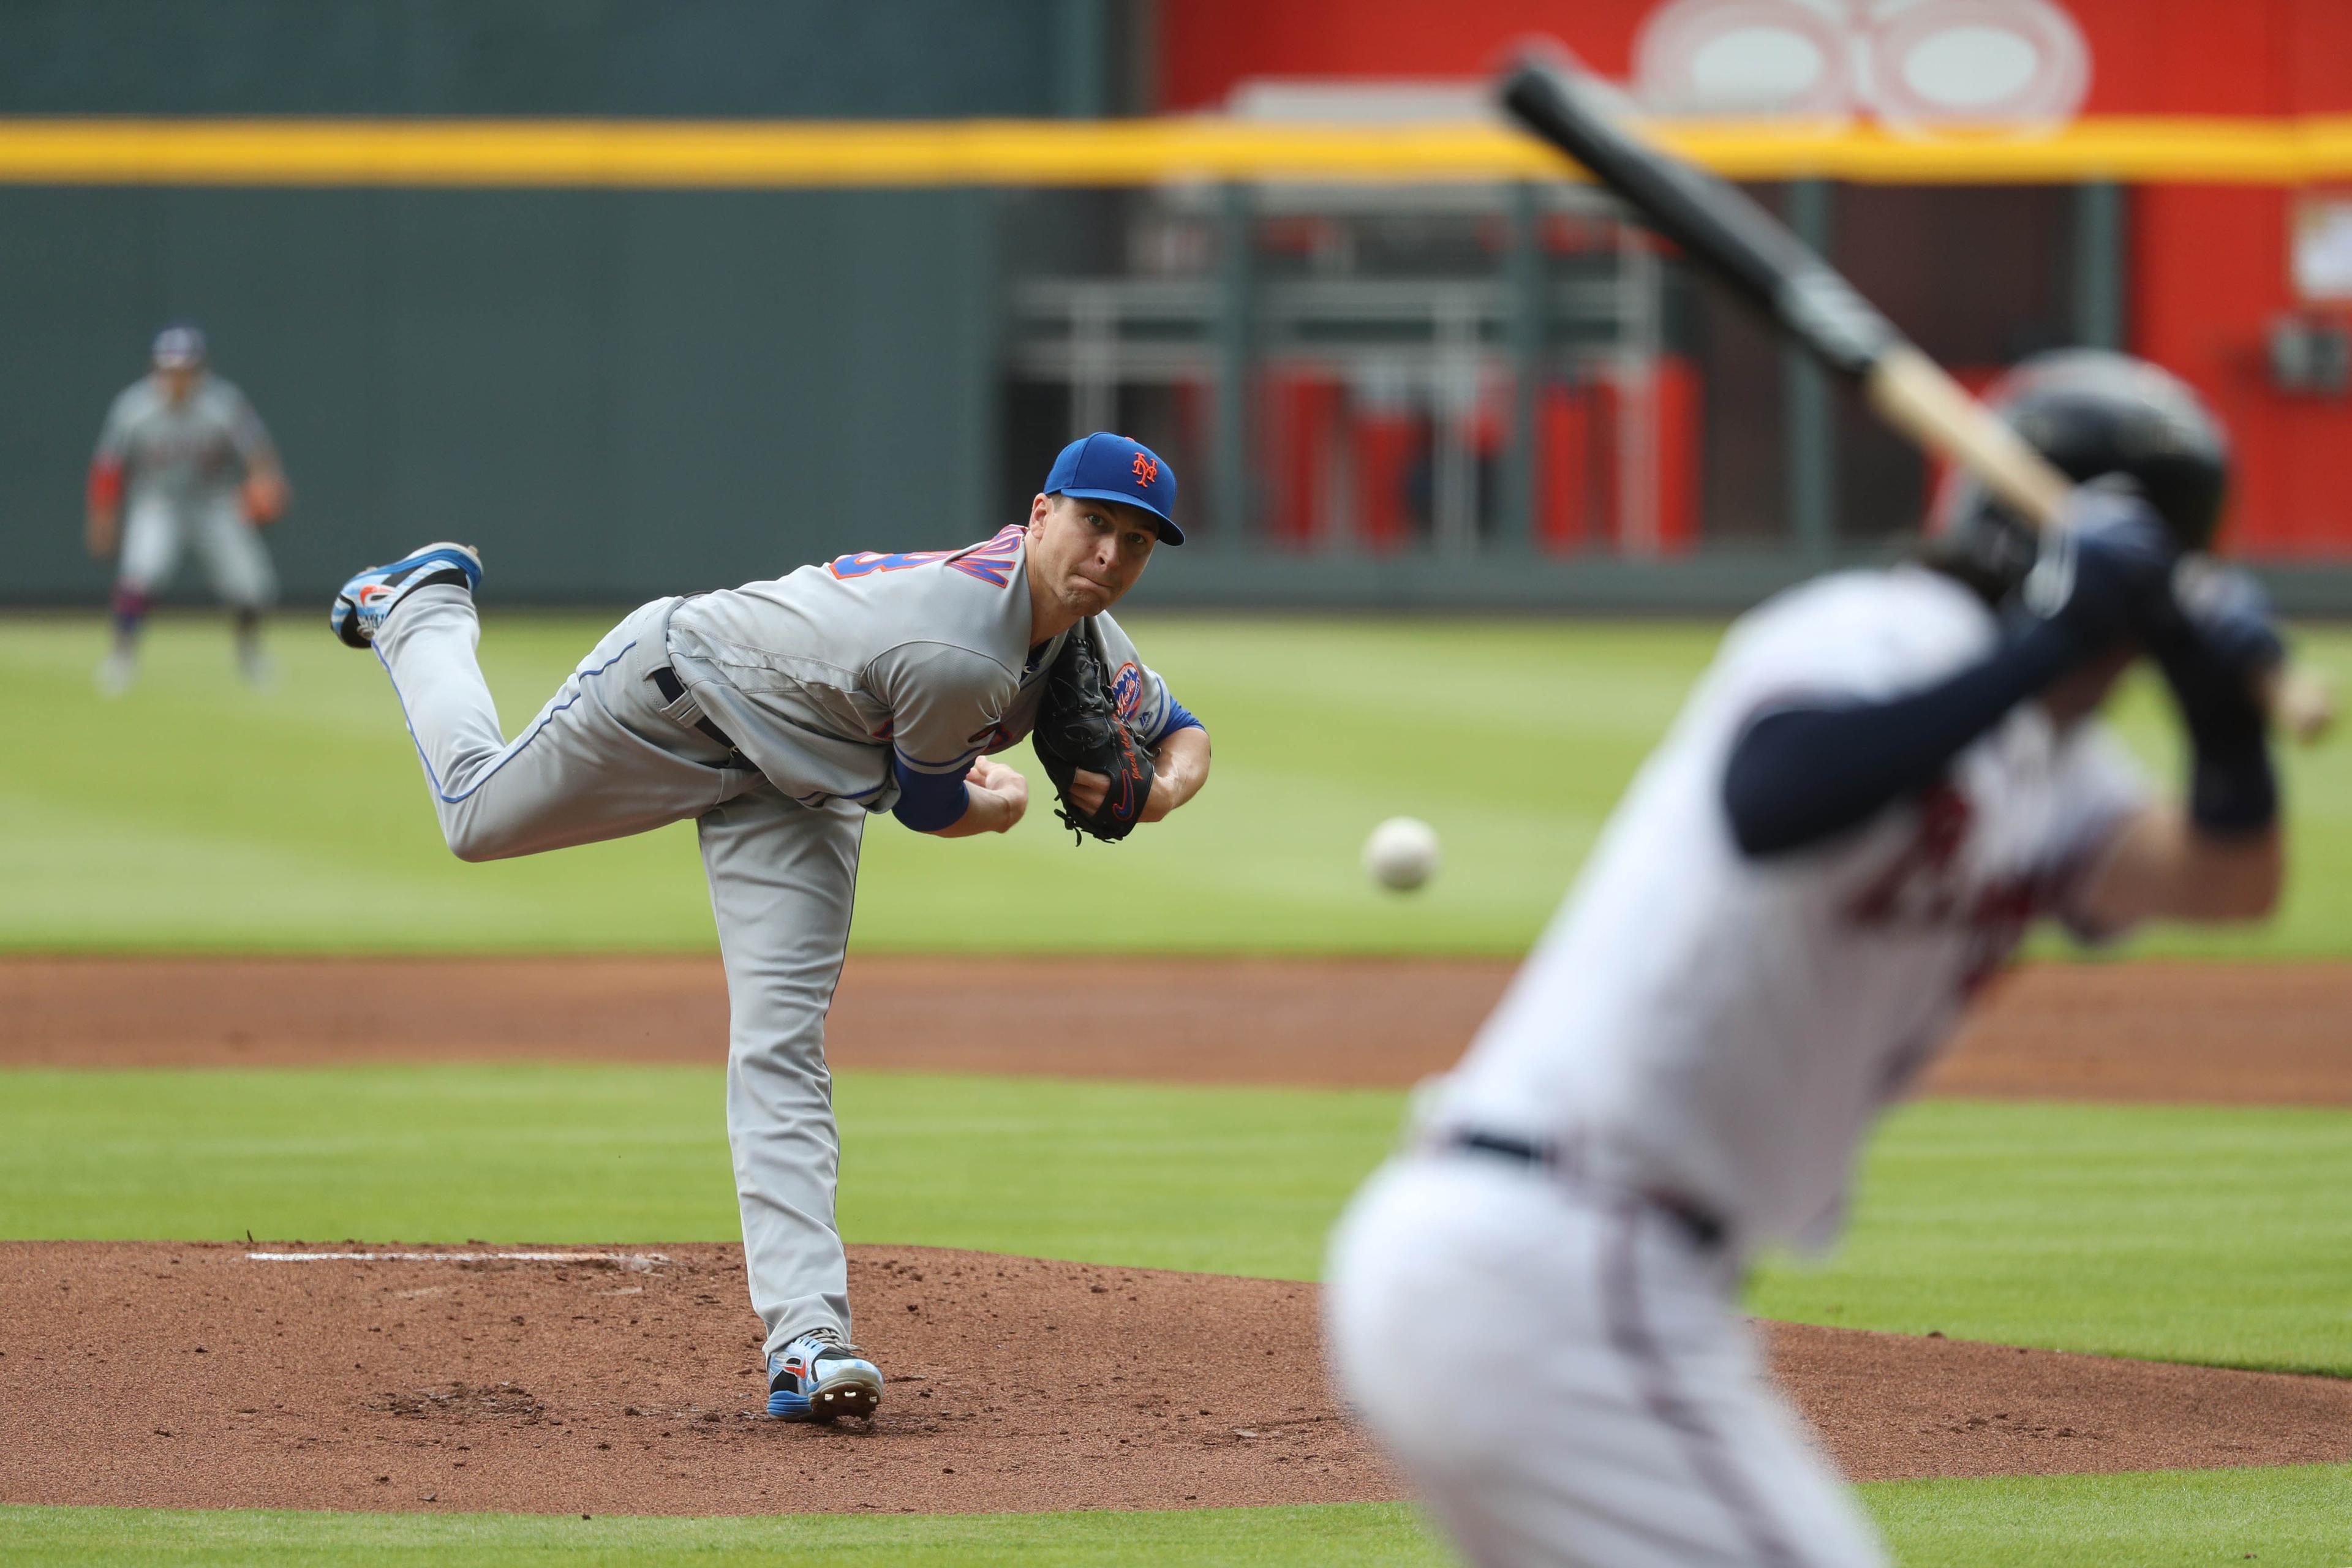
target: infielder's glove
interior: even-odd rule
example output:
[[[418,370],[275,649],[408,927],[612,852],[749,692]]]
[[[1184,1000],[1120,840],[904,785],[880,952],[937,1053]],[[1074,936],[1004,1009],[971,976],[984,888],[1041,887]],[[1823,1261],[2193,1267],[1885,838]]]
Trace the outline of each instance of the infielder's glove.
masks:
[[[1047,676],[1032,742],[1060,799],[1056,815],[1082,838],[1087,835],[1111,842],[1123,838],[1139,821],[1155,776],[1151,755],[1118,715],[1094,622],[1089,617],[1073,628]],[[1074,774],[1082,770],[1104,775],[1109,782],[1100,806],[1091,813],[1081,810],[1070,796]]]
[[[288,497],[284,482],[260,475],[247,477],[242,485],[240,498],[243,510],[247,520],[256,526],[266,526],[278,521],[284,511]]]

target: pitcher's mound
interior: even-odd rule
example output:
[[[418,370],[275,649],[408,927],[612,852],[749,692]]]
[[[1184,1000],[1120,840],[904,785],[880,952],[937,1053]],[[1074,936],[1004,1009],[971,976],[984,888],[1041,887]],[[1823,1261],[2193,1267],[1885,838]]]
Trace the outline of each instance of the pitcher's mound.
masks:
[[[913,1247],[853,1248],[850,1279],[861,1341],[889,1379],[877,1417],[829,1429],[769,1421],[738,1247],[538,1248],[0,1243],[0,1502],[68,1504],[716,1514],[816,1510],[945,1512],[1297,1503],[1396,1498],[1403,1488],[1333,1402],[1318,1358],[1314,1288],[1303,1284],[1080,1265]],[[1774,1330],[1780,1373],[1857,1478],[2273,1463],[2352,1458],[2352,1384],[1823,1330]]]
[[[924,1248],[856,1247],[850,1277],[860,1342],[885,1371],[887,1394],[876,1418],[822,1428],[766,1419],[758,1335],[738,1247],[535,1248],[0,1243],[0,1501],[125,1505],[710,1514],[857,1510],[943,1512],[1291,1503],[1400,1496],[1364,1436],[1339,1419],[1318,1358],[1314,1288],[1303,1284],[1106,1268]],[[373,1253],[374,1257],[256,1261],[250,1253]]]

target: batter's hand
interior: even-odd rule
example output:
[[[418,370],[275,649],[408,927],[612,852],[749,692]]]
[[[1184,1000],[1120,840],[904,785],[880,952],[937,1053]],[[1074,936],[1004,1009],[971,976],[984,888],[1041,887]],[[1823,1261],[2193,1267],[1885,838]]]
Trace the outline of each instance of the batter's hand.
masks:
[[[2179,553],[2155,511],[2137,498],[2083,489],[2070,503],[2067,526],[2040,535],[2037,559],[2020,595],[2028,610],[2071,632],[2086,656],[2128,641],[2147,645],[2178,634],[2184,617],[2172,595],[2172,574]]]
[[[90,556],[101,561],[111,558],[115,552],[118,542],[118,518],[112,511],[93,509],[86,516],[86,542]]]
[[[2276,628],[2274,606],[2260,584],[2242,569],[2223,565],[2200,554],[2182,560],[2174,575],[2174,594],[2190,627],[2219,660],[2252,686],[2271,721],[2303,743],[2315,742],[2331,729],[2336,716],[2333,694],[2326,683],[2310,670],[2291,665],[2284,640]]]
[[[2286,647],[2275,626],[2275,609],[2262,584],[2242,568],[2225,565],[2200,553],[2184,557],[2173,572],[2173,594],[2189,626],[2220,662],[2249,681],[2286,663]]]

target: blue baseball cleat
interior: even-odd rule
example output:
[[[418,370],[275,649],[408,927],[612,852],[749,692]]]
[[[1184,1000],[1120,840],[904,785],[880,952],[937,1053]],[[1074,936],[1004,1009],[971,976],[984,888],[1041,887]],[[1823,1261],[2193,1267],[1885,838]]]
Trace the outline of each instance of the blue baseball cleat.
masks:
[[[331,608],[330,626],[346,645],[361,649],[370,647],[386,615],[411,592],[419,587],[439,584],[463,585],[470,594],[479,584],[483,569],[478,552],[468,545],[445,542],[425,547],[401,560],[364,570],[352,577],[341,588]]]
[[[878,1369],[828,1329],[802,1335],[769,1356],[770,1393],[766,1414],[784,1420],[829,1422],[842,1415],[870,1416],[880,1401],[884,1383]]]

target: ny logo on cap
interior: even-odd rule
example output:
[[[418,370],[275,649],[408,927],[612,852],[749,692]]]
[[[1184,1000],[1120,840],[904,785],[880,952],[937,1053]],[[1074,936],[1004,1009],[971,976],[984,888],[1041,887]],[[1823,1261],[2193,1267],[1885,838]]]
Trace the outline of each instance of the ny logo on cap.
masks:
[[[1132,461],[1132,468],[1138,487],[1148,487],[1156,481],[1159,470],[1157,461],[1144,453],[1139,452],[1134,455]]]

